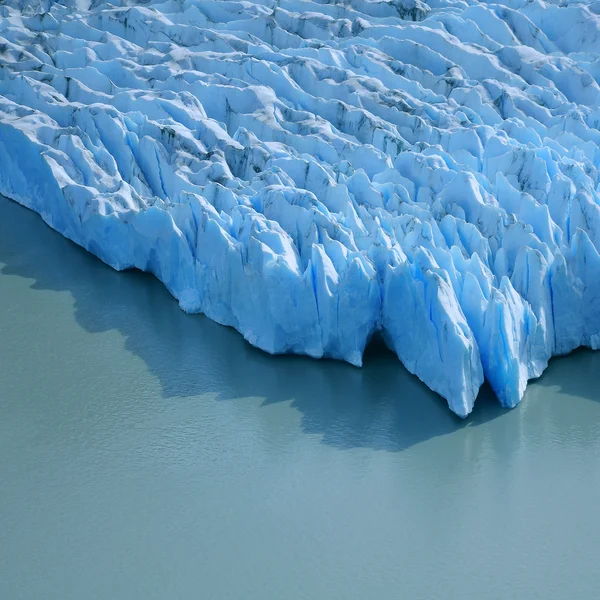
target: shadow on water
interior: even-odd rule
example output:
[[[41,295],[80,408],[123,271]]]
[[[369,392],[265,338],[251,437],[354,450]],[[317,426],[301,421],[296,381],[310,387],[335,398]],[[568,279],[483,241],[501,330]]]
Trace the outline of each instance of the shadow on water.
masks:
[[[505,414],[487,387],[483,388],[472,415],[465,422],[453,415],[443,400],[405,370],[393,353],[375,345],[368,348],[362,369],[336,361],[320,361],[298,356],[270,356],[252,347],[234,330],[220,326],[200,315],[186,315],[155,277],[138,272],[118,273],[45,225],[38,215],[0,196],[0,253],[1,273],[33,279],[32,289],[70,292],[73,298],[76,322],[90,333],[117,330],[126,338],[126,349],[142,359],[159,382],[165,398],[188,397],[204,393],[216,393],[218,400],[235,400],[250,397],[263,397],[265,405],[288,400],[302,414],[302,431],[321,436],[324,443],[341,448],[365,447],[398,452],[431,438],[478,425]]]
[[[558,390],[561,394],[600,401],[600,394],[598,388],[598,371],[600,364],[600,352],[581,347],[567,355],[553,358],[544,372],[534,383],[540,387],[552,387]]]

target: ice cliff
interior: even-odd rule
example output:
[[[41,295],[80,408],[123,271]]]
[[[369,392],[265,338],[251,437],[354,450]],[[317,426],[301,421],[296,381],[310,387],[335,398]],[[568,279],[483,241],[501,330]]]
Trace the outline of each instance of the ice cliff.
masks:
[[[550,357],[582,346],[600,347],[600,2],[521,0],[265,0],[261,2],[204,0],[3,0],[0,4],[0,193],[38,212],[49,225],[117,269],[136,268],[156,274],[187,312],[198,312],[240,331],[249,342],[271,353],[297,353],[342,359],[360,366],[366,343],[379,332],[404,365],[446,400],[455,414],[467,416],[485,377],[506,407],[519,403],[529,379],[540,376]]]

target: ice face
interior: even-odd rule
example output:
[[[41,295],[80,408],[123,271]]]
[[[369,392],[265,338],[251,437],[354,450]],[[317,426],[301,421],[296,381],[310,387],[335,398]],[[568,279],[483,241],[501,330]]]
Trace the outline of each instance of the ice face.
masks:
[[[581,345],[600,348],[600,94],[600,2],[505,0],[492,4],[471,0],[265,0],[260,2],[201,0],[5,0],[0,7],[0,192],[40,213],[48,224],[119,270],[134,267],[156,274],[187,312],[200,312],[241,332],[249,342],[271,353],[297,353],[342,359],[359,366],[367,342],[379,332],[405,366],[444,398],[457,415],[468,415],[485,376],[504,407],[518,404],[529,379],[539,376],[552,355],[566,353]]]

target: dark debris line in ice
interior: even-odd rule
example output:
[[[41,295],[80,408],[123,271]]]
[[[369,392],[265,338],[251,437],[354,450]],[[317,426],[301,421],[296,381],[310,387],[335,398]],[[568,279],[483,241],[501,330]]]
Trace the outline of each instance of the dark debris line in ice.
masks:
[[[0,3],[0,192],[40,213],[47,223],[118,269],[134,267],[155,273],[188,312],[200,312],[241,332],[249,342],[271,353],[290,352],[339,358],[360,366],[367,341],[378,331],[408,369],[448,400],[451,410],[462,416],[468,415],[485,376],[504,407],[518,404],[529,379],[540,375],[552,355],[566,353],[581,345],[600,347],[600,87],[600,2],[505,0],[493,3],[470,0],[283,0],[247,1],[5,0]]]

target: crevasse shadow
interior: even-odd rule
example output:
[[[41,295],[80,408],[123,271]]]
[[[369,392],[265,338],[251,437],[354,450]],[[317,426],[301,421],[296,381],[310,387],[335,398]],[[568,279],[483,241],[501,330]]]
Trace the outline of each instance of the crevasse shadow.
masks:
[[[431,438],[483,423],[505,414],[486,385],[482,390],[472,414],[465,422],[452,414],[443,400],[407,371],[393,354],[378,346],[369,347],[362,369],[341,362],[294,356],[270,356],[252,347],[234,330],[220,326],[201,315],[186,315],[155,277],[135,271],[120,274],[49,228],[38,215],[7,199],[0,197],[0,262],[5,265],[0,272],[34,280],[32,289],[67,291],[73,295],[76,321],[88,332],[119,331],[126,339],[126,348],[145,362],[152,374],[159,379],[164,398],[188,397],[204,393],[215,393],[220,400],[239,400],[250,397],[264,398],[265,405],[289,400],[302,415],[301,426],[306,433],[321,435],[323,442],[341,448],[366,447],[397,452]]]

